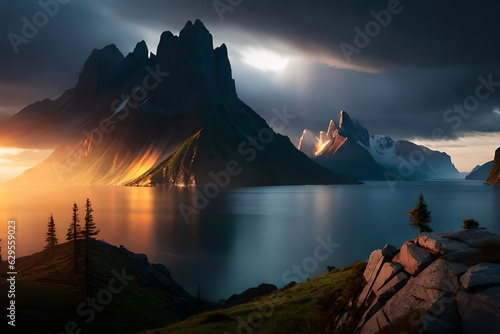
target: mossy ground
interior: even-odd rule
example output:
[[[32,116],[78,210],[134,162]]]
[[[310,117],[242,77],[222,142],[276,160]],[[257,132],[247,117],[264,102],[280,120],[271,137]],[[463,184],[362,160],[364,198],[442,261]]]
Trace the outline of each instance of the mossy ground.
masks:
[[[291,287],[231,308],[207,312],[192,317],[164,328],[143,332],[150,334],[158,334],[162,333],[181,334],[264,333],[322,333],[334,319],[339,314],[347,308],[349,300],[358,294],[364,283],[362,275],[366,262],[359,262],[352,265],[329,272],[306,282],[297,284]]]

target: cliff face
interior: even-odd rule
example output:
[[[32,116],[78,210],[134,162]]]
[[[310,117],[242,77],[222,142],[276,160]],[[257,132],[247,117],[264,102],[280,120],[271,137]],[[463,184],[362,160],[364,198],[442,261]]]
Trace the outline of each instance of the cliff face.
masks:
[[[46,100],[26,110],[15,119],[14,133],[21,129],[28,134],[35,133],[38,137],[30,136],[29,142],[38,142],[46,135],[57,142],[55,151],[47,159],[8,183],[12,185],[117,185],[166,186],[201,186],[215,183],[220,187],[283,185],[359,183],[355,178],[336,174],[312,161],[296,149],[289,139],[277,133],[253,110],[238,98],[227,49],[224,44],[214,49],[212,36],[200,20],[187,23],[178,36],[166,31],[161,35],[156,54],[148,56],[148,48],[145,42],[139,42],[133,52],[124,57],[114,44],[93,52],[85,63],[76,87],[67,93],[67,102]],[[38,122],[25,122],[41,111],[43,115],[35,118]],[[347,127],[354,131],[355,126],[346,120]],[[221,171],[222,177],[214,177],[216,171]],[[50,119],[52,126],[46,125],[44,119]],[[230,165],[232,174],[227,174]]]
[[[339,332],[348,323],[357,327],[355,333],[367,334],[386,333],[497,333],[500,325],[500,258],[498,254],[500,247],[500,238],[484,229],[472,229],[440,234],[422,235],[405,243],[399,250],[389,245],[372,253],[364,274],[367,283],[359,297],[352,302],[356,311],[347,312],[335,319],[335,326]]]
[[[486,184],[491,185],[493,185],[500,184],[500,148],[498,148],[495,152],[494,162],[489,175],[486,181]]]

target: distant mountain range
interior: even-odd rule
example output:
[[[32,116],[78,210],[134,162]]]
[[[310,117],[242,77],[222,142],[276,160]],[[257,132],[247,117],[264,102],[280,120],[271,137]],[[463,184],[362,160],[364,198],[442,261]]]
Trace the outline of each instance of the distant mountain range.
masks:
[[[464,178],[467,180],[473,180],[482,181],[489,185],[495,185],[500,184],[500,147],[495,152],[494,156],[494,160],[487,162],[482,165],[478,165]]]
[[[470,180],[485,181],[488,177],[492,168],[494,162],[493,160],[481,165],[477,165],[465,178],[466,180]]]
[[[298,148],[319,164],[337,173],[352,175],[362,180],[408,180],[431,179],[458,179],[462,177],[451,161],[450,156],[443,152],[433,151],[426,147],[404,140],[394,141],[391,137],[380,135],[370,135],[368,130],[359,123],[356,119],[352,119],[345,111],[340,111],[338,124],[331,120],[326,132],[322,131],[317,135],[306,129],[300,139]]]
[[[58,144],[54,153],[41,163],[9,182],[16,185],[56,184],[73,185],[94,185],[191,186],[216,185],[220,187],[269,185],[359,183],[355,178],[334,173],[314,162],[295,148],[288,138],[274,132],[264,120],[238,97],[225,44],[214,49],[212,36],[200,20],[194,23],[188,22],[177,37],[170,32],[163,32],[155,55],[149,52],[145,41],[138,43],[133,52],[125,56],[113,44],[94,51],[86,61],[76,86],[54,101],[47,99],[28,106],[13,117],[1,124],[3,133],[0,137],[0,143],[6,145],[47,147]]]

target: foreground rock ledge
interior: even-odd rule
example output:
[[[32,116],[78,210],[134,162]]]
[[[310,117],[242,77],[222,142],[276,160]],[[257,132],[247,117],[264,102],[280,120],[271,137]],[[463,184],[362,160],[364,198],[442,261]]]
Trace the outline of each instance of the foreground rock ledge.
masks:
[[[466,334],[485,333],[499,333],[500,323],[500,237],[482,228],[445,233],[421,235],[403,244],[399,251],[389,244],[382,249],[374,251],[371,255],[364,274],[367,283],[362,293],[352,303],[358,307],[339,317],[336,326],[339,330],[344,327],[346,321],[353,321],[357,326],[355,333],[366,334],[389,333],[462,333]]]

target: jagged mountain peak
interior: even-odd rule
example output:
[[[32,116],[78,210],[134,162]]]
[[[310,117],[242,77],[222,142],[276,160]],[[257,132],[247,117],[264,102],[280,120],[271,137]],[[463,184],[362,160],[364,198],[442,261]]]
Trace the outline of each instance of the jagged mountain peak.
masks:
[[[339,114],[339,127],[342,128],[348,127],[352,125],[352,121],[348,113],[342,110]]]
[[[174,35],[171,31],[165,31],[161,34],[159,43],[157,47],[156,55],[157,59],[164,61],[168,59],[173,57],[174,53],[177,52],[178,48],[179,41],[179,37]]]
[[[124,60],[124,68],[123,77],[126,78],[137,70],[144,67],[147,63],[150,58],[148,57],[149,51],[146,43],[144,40],[137,43],[133,51],[126,56]]]
[[[378,179],[385,179],[385,172],[389,171],[394,175],[399,175],[401,162],[411,160],[411,154],[419,150],[426,158],[419,166],[413,166],[411,173],[401,175],[400,178],[415,179],[424,179],[459,178],[460,175],[451,161],[450,156],[443,152],[434,151],[405,140],[395,141],[391,137],[380,135],[370,136],[368,130],[356,119],[349,116],[347,112],[340,110],[338,126],[332,119],[329,123],[327,132],[321,131],[317,137],[308,131],[304,131],[299,141],[299,149],[308,155],[317,162],[335,172],[345,174],[349,174],[363,180]]]
[[[223,44],[214,50],[214,62],[217,84],[220,93],[225,97],[233,99],[237,99],[238,97],[236,91],[235,82],[232,77],[232,70],[228,55],[227,45]]]
[[[198,33],[211,35],[209,31],[200,19],[196,19],[194,23],[194,25],[191,20],[187,21],[184,27],[181,31],[181,34],[188,32],[195,31]]]
[[[339,132],[342,136],[353,139],[357,141],[366,147],[370,146],[369,145],[369,134],[368,130],[359,123],[359,121],[350,117],[346,111],[340,111],[339,118]]]
[[[75,90],[75,103],[77,104],[86,99],[91,98],[106,92],[115,87],[120,80],[122,75],[124,55],[121,52],[113,43],[101,49],[94,49],[86,61],[79,77]]]
[[[179,34],[179,42],[184,54],[187,58],[203,75],[206,79],[215,81],[214,56],[213,37],[200,20],[196,20],[194,24],[189,21]]]
[[[232,78],[232,71],[228,55],[227,45],[223,44],[214,50],[213,41],[213,37],[205,26],[200,20],[196,20],[193,25],[192,21],[188,21],[177,37],[169,31],[162,33],[157,50],[156,58],[163,69],[167,70],[172,73],[180,69],[186,69],[186,62],[202,75],[205,84],[210,87],[209,88],[213,94],[221,94],[226,97],[237,98],[234,82]]]
[[[112,57],[118,55],[122,57],[124,56],[115,44],[110,44],[100,49],[93,49],[92,54],[91,52],[91,57],[105,57],[107,56]]]
[[[226,44],[214,49],[212,37],[201,21],[187,23],[178,37],[169,32],[162,33],[156,56],[147,58],[148,48],[144,42],[139,42],[134,50],[125,59],[114,45],[94,52],[86,63],[76,90],[78,98],[73,100],[74,109],[82,110],[81,122],[73,125],[71,135],[63,139],[50,157],[14,180],[10,184],[119,185],[131,180],[139,180],[141,185],[203,185],[217,183],[222,186],[357,183],[355,178],[335,174],[313,162],[295,148],[288,138],[275,133],[259,115],[237,97]],[[101,127],[103,119],[111,124],[113,129],[105,132]],[[70,121],[74,120],[72,113],[65,109],[57,114],[69,114]],[[227,171],[233,173],[229,179],[223,177]],[[74,148],[69,158],[67,147]],[[251,142],[250,138],[258,138],[258,142]],[[210,171],[222,171],[216,175]]]
[[[139,42],[138,42],[135,47],[133,52],[131,53],[135,54],[140,57],[146,57],[147,59],[149,52],[148,47],[145,41],[143,40]]]
[[[327,137],[332,139],[335,134],[337,130],[338,132],[338,128],[337,126],[333,120],[330,120],[328,129],[327,133]]]

